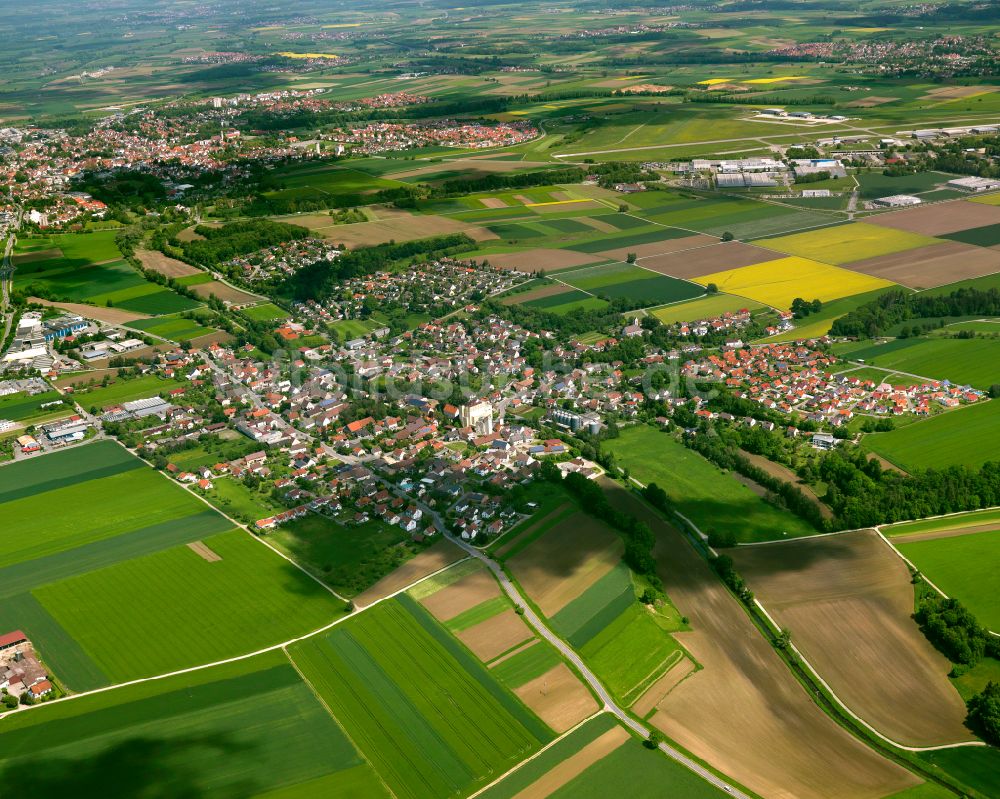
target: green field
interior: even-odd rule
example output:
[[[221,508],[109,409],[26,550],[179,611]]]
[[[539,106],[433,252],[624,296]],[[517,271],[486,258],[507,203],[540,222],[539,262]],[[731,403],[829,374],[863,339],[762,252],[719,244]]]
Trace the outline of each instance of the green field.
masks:
[[[987,461],[995,460],[1000,441],[1000,403],[994,400],[957,409],[922,420],[890,432],[867,435],[862,441],[863,446],[907,470],[965,465],[976,469]]]
[[[32,395],[22,392],[0,397],[0,419],[31,424],[49,417],[72,413],[72,405],[64,404],[60,406],[47,409],[40,408],[42,404],[57,402],[62,402],[62,397],[58,392],[51,390]]]
[[[147,375],[139,377],[117,380],[104,387],[76,389],[72,396],[81,406],[88,409],[95,407],[99,409],[111,407],[127,401],[158,396],[174,389],[188,387],[189,383],[183,380],[161,378],[155,375]]]
[[[990,629],[1000,632],[1000,578],[995,567],[1000,549],[1000,530],[965,534],[961,536],[909,542],[898,540],[893,543],[932,582],[949,596],[956,598],[966,605],[982,624]]]
[[[50,799],[73,796],[89,799],[105,796],[112,785],[117,796],[140,796],[155,784],[157,795],[167,797],[246,797],[284,788],[315,786],[307,795],[389,797],[379,781],[281,652],[48,706],[4,720],[1,735],[0,778],[8,792]]]
[[[633,601],[624,611],[581,648],[581,653],[609,689],[627,705],[631,705],[663,674],[684,656],[678,643],[660,627],[646,608]]]
[[[88,480],[85,471],[76,483],[4,502],[0,507],[5,522],[9,523],[0,555],[0,568],[50,555],[78,546],[166,522],[182,524],[185,517],[200,514],[206,507],[183,489],[137,460],[137,468],[96,480]]]
[[[240,311],[241,314],[254,321],[278,321],[288,318],[288,314],[278,306],[272,303],[265,303],[258,305],[246,308]]]
[[[178,316],[165,316],[162,317],[136,321],[128,323],[128,327],[176,342],[186,341],[215,332],[213,328],[203,326],[194,320]]]
[[[1000,527],[1000,510],[992,509],[991,510],[975,511],[967,513],[953,514],[936,518],[896,524],[881,528],[883,532],[890,537],[902,535],[960,529],[969,527],[995,523]]]
[[[601,799],[620,791],[626,785],[629,799],[662,799],[665,786],[669,786],[669,796],[678,799],[718,799],[727,795],[703,780],[685,767],[659,752],[649,751],[637,738],[630,738],[625,744],[587,768],[565,785],[550,795],[550,799]]]
[[[919,172],[914,174],[897,176],[888,176],[878,172],[865,172],[859,171],[856,176],[860,187],[860,197],[866,200],[900,194],[917,195],[930,191],[952,179],[956,176],[939,172]]]
[[[883,344],[852,346],[840,352],[842,357],[854,360],[862,360],[867,364],[940,380],[947,379],[953,383],[985,389],[1000,381],[1000,339],[984,338],[965,339],[949,338],[916,338],[896,339]]]
[[[114,682],[158,674],[254,651],[327,625],[343,612],[343,604],[307,576],[241,530],[202,539],[222,559],[210,562],[186,546],[179,546],[48,585],[33,592],[42,605]]]
[[[993,747],[962,747],[921,753],[920,758],[937,770],[941,770],[958,779],[966,785],[980,792],[983,796],[992,797],[1000,795],[1000,750]]]
[[[616,263],[559,273],[556,279],[578,289],[589,292],[605,299],[624,298],[652,305],[686,300],[704,295],[704,289],[699,285],[660,274],[624,263]]]
[[[614,455],[619,465],[628,467],[635,478],[645,483],[655,482],[665,490],[680,510],[706,533],[716,532],[733,535],[738,542],[773,540],[812,534],[817,532],[800,518],[767,503],[738,481],[678,442],[670,435],[656,432],[644,425],[624,429],[618,438],[607,440],[605,448]]]
[[[350,734],[354,742],[399,799],[439,798],[463,795],[490,782],[552,738],[551,733],[510,694],[468,652],[411,599],[405,596],[379,604],[326,634],[291,646],[290,655],[302,673]]]

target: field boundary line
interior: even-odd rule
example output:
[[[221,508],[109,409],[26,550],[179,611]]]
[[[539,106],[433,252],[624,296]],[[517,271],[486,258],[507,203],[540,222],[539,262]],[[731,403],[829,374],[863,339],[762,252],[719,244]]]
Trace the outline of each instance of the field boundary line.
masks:
[[[524,766],[540,756],[549,749],[576,731],[584,725],[605,713],[614,716],[609,710],[602,708],[595,713],[579,722],[571,728],[555,738],[526,759],[522,760],[492,782],[469,795],[466,799],[474,799],[501,782]],[[616,719],[615,726],[622,726]]]
[[[831,698],[855,721],[881,740],[899,749],[910,752],[923,752],[944,750],[965,747],[984,747],[989,745],[982,741],[972,741],[923,747],[908,746],[897,742],[883,734],[849,708],[806,658],[794,643],[790,641],[790,647],[803,666],[808,669],[813,678],[823,687]],[[779,631],[783,629],[770,614],[758,598],[754,597],[753,601],[756,606],[775,629]]]

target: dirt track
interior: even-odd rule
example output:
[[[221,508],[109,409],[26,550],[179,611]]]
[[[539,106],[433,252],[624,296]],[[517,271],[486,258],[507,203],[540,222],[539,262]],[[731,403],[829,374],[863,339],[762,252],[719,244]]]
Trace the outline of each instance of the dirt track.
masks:
[[[946,677],[952,665],[929,644],[911,617],[914,598],[909,572],[903,563],[873,530],[766,546],[739,547],[732,554],[738,570],[776,621],[792,633],[794,643],[838,696],[853,711],[880,732],[898,742],[912,746],[930,746],[975,740],[964,727],[965,705]]]
[[[816,706],[738,604],[680,533],[619,486],[609,492],[612,503],[646,521],[657,534],[657,560],[666,591],[680,612],[688,616],[694,631],[674,635],[704,668],[690,676],[670,692],[650,721],[686,749],[767,799],[879,799],[919,783],[920,779],[873,752],[830,719]]]

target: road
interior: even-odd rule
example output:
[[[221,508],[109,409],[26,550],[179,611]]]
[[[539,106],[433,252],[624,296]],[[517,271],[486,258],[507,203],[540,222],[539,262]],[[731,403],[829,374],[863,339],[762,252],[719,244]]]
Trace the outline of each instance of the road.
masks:
[[[489,568],[512,601],[523,610],[523,618],[540,635],[559,650],[562,655],[574,666],[601,700],[605,708],[619,718],[621,722],[643,738],[649,738],[650,730],[637,721],[618,705],[598,678],[587,666],[579,655],[567,644],[547,627],[545,623],[528,604],[517,587],[497,563],[472,545],[448,534],[449,539],[467,553],[481,561]],[[751,799],[746,794],[706,769],[688,756],[662,741],[659,746],[660,750],[704,779],[720,790],[741,799]]]

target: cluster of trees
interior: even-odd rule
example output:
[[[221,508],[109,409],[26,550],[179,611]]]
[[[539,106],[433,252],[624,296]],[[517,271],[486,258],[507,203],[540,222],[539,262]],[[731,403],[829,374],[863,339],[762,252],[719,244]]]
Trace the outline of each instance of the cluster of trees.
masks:
[[[563,486],[578,502],[584,511],[604,521],[621,532],[625,543],[623,560],[633,571],[647,579],[654,589],[662,590],[662,583],[656,572],[656,562],[652,553],[655,542],[654,534],[648,526],[631,515],[614,509],[598,484],[579,474],[571,472],[562,479],[558,468],[550,461],[545,461],[540,476],[551,481],[560,481]]]
[[[214,266],[242,255],[289,241],[303,239],[309,236],[310,232],[307,228],[296,225],[260,219],[228,223],[220,227],[200,225],[194,229],[203,239],[175,243],[181,248],[185,259],[193,263]]]
[[[1000,638],[993,636],[979,625],[973,614],[957,600],[934,596],[925,596],[914,616],[928,640],[951,661],[966,666],[974,666],[985,656],[1000,658]]]
[[[967,704],[968,714],[967,721],[970,727],[986,741],[994,746],[1000,746],[1000,684],[990,681],[981,693],[975,695],[968,700]]]
[[[971,288],[960,288],[948,294],[932,295],[926,293],[910,294],[901,290],[894,290],[884,293],[833,322],[830,335],[873,338],[883,334],[897,324],[914,319],[935,319],[953,316],[1000,316],[1000,290],[993,288],[986,290]]]
[[[753,599],[753,594],[735,568],[733,560],[727,554],[709,559],[710,564],[723,581],[745,604],[750,605]]]
[[[794,316],[799,319],[807,317],[811,314],[820,312],[822,308],[822,304],[821,300],[817,299],[810,301],[805,300],[797,296],[792,302],[791,306],[791,310]]]
[[[333,261],[322,260],[306,266],[287,279],[281,288],[281,293],[292,296],[299,300],[325,300],[338,291],[340,282],[356,277],[367,275],[388,267],[397,261],[408,258],[441,256],[473,247],[476,242],[466,235],[459,233],[439,236],[402,243],[390,242],[367,247],[361,247],[343,253]]]
[[[619,329],[622,325],[621,315],[635,307],[635,302],[622,298],[614,298],[606,308],[596,309],[577,309],[564,314],[558,314],[522,305],[505,305],[493,300],[488,300],[483,303],[484,310],[533,331],[547,330],[555,333],[560,337],[578,335],[589,331]]]

